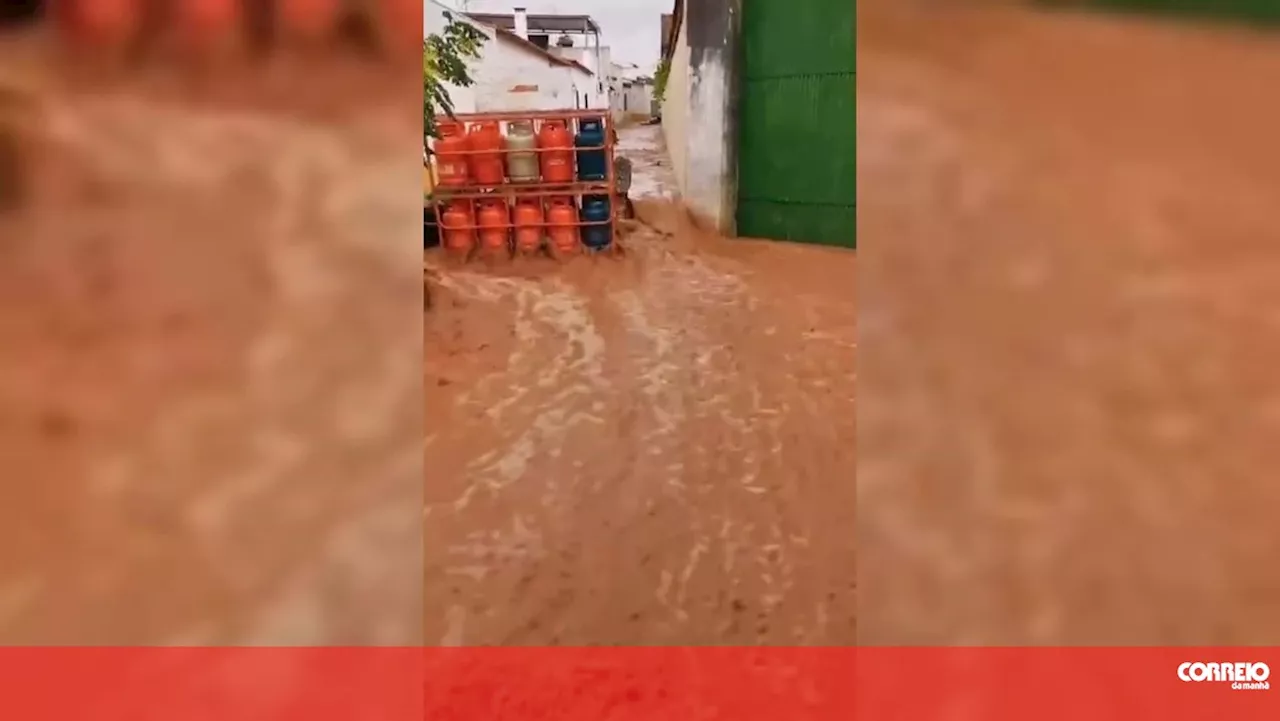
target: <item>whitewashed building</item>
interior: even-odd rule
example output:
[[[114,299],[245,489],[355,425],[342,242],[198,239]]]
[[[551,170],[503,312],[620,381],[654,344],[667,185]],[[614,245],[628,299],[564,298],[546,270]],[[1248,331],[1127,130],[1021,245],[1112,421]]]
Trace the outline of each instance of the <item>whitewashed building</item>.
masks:
[[[469,71],[476,84],[468,88],[450,87],[450,97],[458,113],[572,109],[585,107],[598,83],[593,71],[577,60],[558,56],[529,39],[527,16],[521,8],[512,15],[512,29],[485,22],[485,16],[466,14],[437,0],[424,0],[424,36],[441,32],[450,17],[455,21],[468,23],[485,34],[487,40],[481,50],[481,58],[470,63]]]
[[[530,14],[520,7],[514,7],[512,13],[472,13],[470,17],[487,25],[520,34],[536,46],[561,58],[576,62],[593,73],[593,82],[581,88],[582,93],[578,99],[578,108],[606,109],[610,107],[610,70],[612,66],[609,48],[601,45],[601,28],[591,16],[576,14]]]
[[[629,116],[651,115],[653,110],[653,79],[635,64],[625,63],[623,64],[614,64],[610,76],[611,83],[614,87],[610,105],[613,116],[619,120]]]
[[[596,109],[610,108],[614,80],[609,74],[612,67],[610,59],[610,49],[607,47],[583,45],[574,46],[553,46],[550,51],[560,57],[578,62],[589,69],[593,75],[593,82],[581,107]]]

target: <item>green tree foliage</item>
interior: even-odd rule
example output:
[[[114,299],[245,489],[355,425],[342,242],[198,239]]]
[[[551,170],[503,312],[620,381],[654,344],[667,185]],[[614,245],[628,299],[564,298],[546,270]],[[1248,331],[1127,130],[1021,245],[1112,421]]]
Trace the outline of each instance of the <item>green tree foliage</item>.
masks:
[[[451,14],[445,13],[446,25],[441,33],[428,35],[424,41],[423,65],[424,77],[423,93],[425,134],[429,138],[439,137],[435,119],[439,115],[453,116],[453,105],[444,84],[448,83],[458,87],[468,87],[475,83],[469,74],[467,65],[468,61],[477,59],[486,36],[476,28],[464,22],[455,21]]]
[[[664,58],[659,65],[656,71],[654,81],[654,97],[661,103],[665,98],[665,93],[670,71],[670,63],[668,59]]]

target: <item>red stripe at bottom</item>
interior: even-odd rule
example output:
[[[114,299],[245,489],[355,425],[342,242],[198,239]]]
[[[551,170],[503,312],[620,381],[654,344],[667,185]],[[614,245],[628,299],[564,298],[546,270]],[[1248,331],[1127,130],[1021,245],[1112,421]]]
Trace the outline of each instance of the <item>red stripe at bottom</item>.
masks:
[[[1270,649],[759,649],[727,648],[455,649],[66,649],[0,649],[0,718],[36,720],[334,721],[551,721],[831,721],[853,719],[876,721],[1043,721],[1072,720],[1244,721],[1280,719],[1280,691],[1270,689],[1269,668],[1280,667],[1280,653]],[[1269,678],[1257,684],[1263,666]]]

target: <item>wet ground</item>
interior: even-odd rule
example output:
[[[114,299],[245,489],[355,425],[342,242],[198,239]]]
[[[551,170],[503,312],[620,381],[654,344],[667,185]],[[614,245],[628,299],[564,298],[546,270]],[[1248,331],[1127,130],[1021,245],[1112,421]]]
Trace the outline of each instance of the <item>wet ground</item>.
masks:
[[[104,85],[66,84],[31,44],[5,38],[0,45],[0,79],[21,88],[23,149],[31,164],[31,194],[25,207],[0,217],[0,643],[413,643],[419,638],[421,605],[418,577],[421,488],[419,296],[419,165],[416,109],[373,97],[356,112],[301,112],[315,95],[305,91],[292,107],[273,80],[255,90],[232,79],[228,96],[169,93],[153,81],[122,77]],[[341,93],[328,98],[330,111],[341,110]]]
[[[549,260],[443,270],[438,301],[426,319],[426,640],[444,644],[543,644],[852,643],[854,639],[854,259],[843,251],[708,237],[691,228],[674,203],[657,126],[622,130],[620,151],[634,160],[633,190],[643,222],[625,236],[625,257],[582,258],[560,265]]]
[[[1280,549],[1280,486],[1274,481],[1280,425],[1279,228],[1276,211],[1280,190],[1280,103],[1271,89],[1280,70],[1280,38],[1270,34],[1002,8],[974,9],[979,4],[860,2],[859,156],[860,288],[859,482],[860,640],[871,643],[1275,644],[1280,637],[1280,576],[1273,571]]]

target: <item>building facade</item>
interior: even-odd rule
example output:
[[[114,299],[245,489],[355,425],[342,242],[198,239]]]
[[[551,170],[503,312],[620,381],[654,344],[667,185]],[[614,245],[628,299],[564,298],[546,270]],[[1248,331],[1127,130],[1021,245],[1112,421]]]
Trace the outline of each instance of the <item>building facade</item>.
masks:
[[[671,38],[664,46],[667,50],[664,60],[669,64],[668,76],[663,96],[662,113],[662,127],[665,141],[678,189],[687,204],[691,203],[688,194],[687,158],[689,111],[690,52],[686,26],[683,22],[683,0],[677,0],[676,9],[671,15],[673,19],[669,26]],[[731,230],[717,218],[711,222],[712,226],[729,235]],[[714,208],[702,208],[703,217],[718,216]]]
[[[489,26],[508,31],[526,39],[535,46],[559,58],[572,61],[587,69],[594,76],[591,82],[578,82],[577,104],[563,107],[604,109],[609,107],[610,99],[609,70],[611,66],[610,48],[601,45],[601,28],[591,16],[570,14],[530,14],[523,7],[515,6],[512,13],[472,13],[472,18]]]
[[[653,111],[653,82],[651,78],[643,77],[623,81],[623,88],[621,101],[618,108],[624,116],[651,115]]]
[[[610,109],[615,120],[642,115],[647,117],[652,113],[653,79],[636,65],[631,63],[614,63],[610,73],[612,92],[610,100]]]
[[[461,113],[531,110],[552,110],[582,107],[598,83],[595,74],[587,67],[573,59],[560,57],[520,35],[520,28],[510,30],[485,23],[435,0],[424,0],[424,36],[441,32],[450,18],[458,22],[465,22],[480,30],[486,37],[480,58],[470,64],[469,71],[476,84],[469,87],[448,87],[455,111]]]

